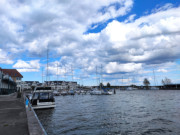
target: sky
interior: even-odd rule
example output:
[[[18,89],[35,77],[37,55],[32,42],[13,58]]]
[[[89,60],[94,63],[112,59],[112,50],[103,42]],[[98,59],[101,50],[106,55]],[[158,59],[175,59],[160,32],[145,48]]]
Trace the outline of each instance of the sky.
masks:
[[[55,80],[76,81],[81,85],[98,85],[101,81],[105,86],[109,81],[111,85],[143,85],[144,77],[148,79],[152,85],[162,85],[161,80],[166,77],[171,79],[172,83],[180,83],[180,0],[95,0],[97,1],[87,0],[80,1],[74,0],[13,0],[0,0],[0,68],[17,69],[23,76],[23,81],[37,81],[42,82],[47,80],[51,81]],[[48,62],[48,71],[47,68],[47,60]]]

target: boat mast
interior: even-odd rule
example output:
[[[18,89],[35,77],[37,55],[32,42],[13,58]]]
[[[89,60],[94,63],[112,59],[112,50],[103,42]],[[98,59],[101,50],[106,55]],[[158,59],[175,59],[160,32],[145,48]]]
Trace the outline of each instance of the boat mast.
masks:
[[[66,82],[66,65],[65,67],[65,71],[64,76],[65,78],[64,78]]]
[[[73,69],[71,64],[71,68],[72,76],[72,83],[73,81]]]
[[[123,85],[123,75],[122,77],[122,87]]]
[[[43,82],[43,66],[42,68],[42,84]]]
[[[134,76],[136,75],[133,75],[133,89],[134,87],[135,83],[135,79]]]
[[[47,47],[47,70],[46,81],[48,86],[48,75],[49,77],[48,72],[48,65],[49,67],[48,62],[49,56],[48,58],[49,53],[48,55],[49,51],[48,46]]]
[[[156,81],[154,69],[153,69],[154,80],[154,84],[156,87]]]
[[[57,64],[57,79],[56,88],[58,85],[58,61]]]
[[[102,63],[101,65],[101,81],[100,79],[102,86],[101,84],[101,89],[103,84],[102,75]]]
[[[98,83],[97,72],[97,64],[96,67],[96,80],[97,86],[98,88]]]

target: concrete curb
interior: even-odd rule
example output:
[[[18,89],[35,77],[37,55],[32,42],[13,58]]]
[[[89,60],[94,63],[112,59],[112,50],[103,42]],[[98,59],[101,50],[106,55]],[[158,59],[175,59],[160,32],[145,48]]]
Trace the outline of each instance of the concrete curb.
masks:
[[[27,101],[28,99],[25,95],[24,93],[24,100],[25,106],[27,118],[28,124],[29,135],[47,135],[47,134],[41,123],[38,118],[35,112],[30,103],[29,102],[27,106],[26,103],[27,105]]]

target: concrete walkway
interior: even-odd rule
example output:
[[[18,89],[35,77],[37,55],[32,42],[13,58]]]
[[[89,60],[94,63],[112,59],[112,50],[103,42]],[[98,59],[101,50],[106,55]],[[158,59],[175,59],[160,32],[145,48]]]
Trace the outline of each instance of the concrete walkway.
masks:
[[[9,95],[0,95],[0,135],[29,135],[28,128],[26,112],[25,108],[24,101],[21,97],[21,99],[16,98],[16,93]]]

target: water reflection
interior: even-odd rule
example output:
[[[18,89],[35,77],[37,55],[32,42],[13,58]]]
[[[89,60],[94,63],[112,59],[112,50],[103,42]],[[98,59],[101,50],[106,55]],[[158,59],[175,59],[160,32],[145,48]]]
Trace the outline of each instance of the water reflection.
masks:
[[[41,110],[37,111],[37,114],[48,134],[50,135],[69,134],[67,135],[75,134],[80,135],[91,134],[95,135],[108,134],[114,134],[129,135],[140,134],[144,135],[149,134],[157,135],[162,134],[178,134],[180,131],[180,91],[117,91],[117,95],[105,96],[107,95],[98,96],[84,95],[66,96],[62,96],[56,97],[56,103],[57,107],[55,109],[45,110]]]

